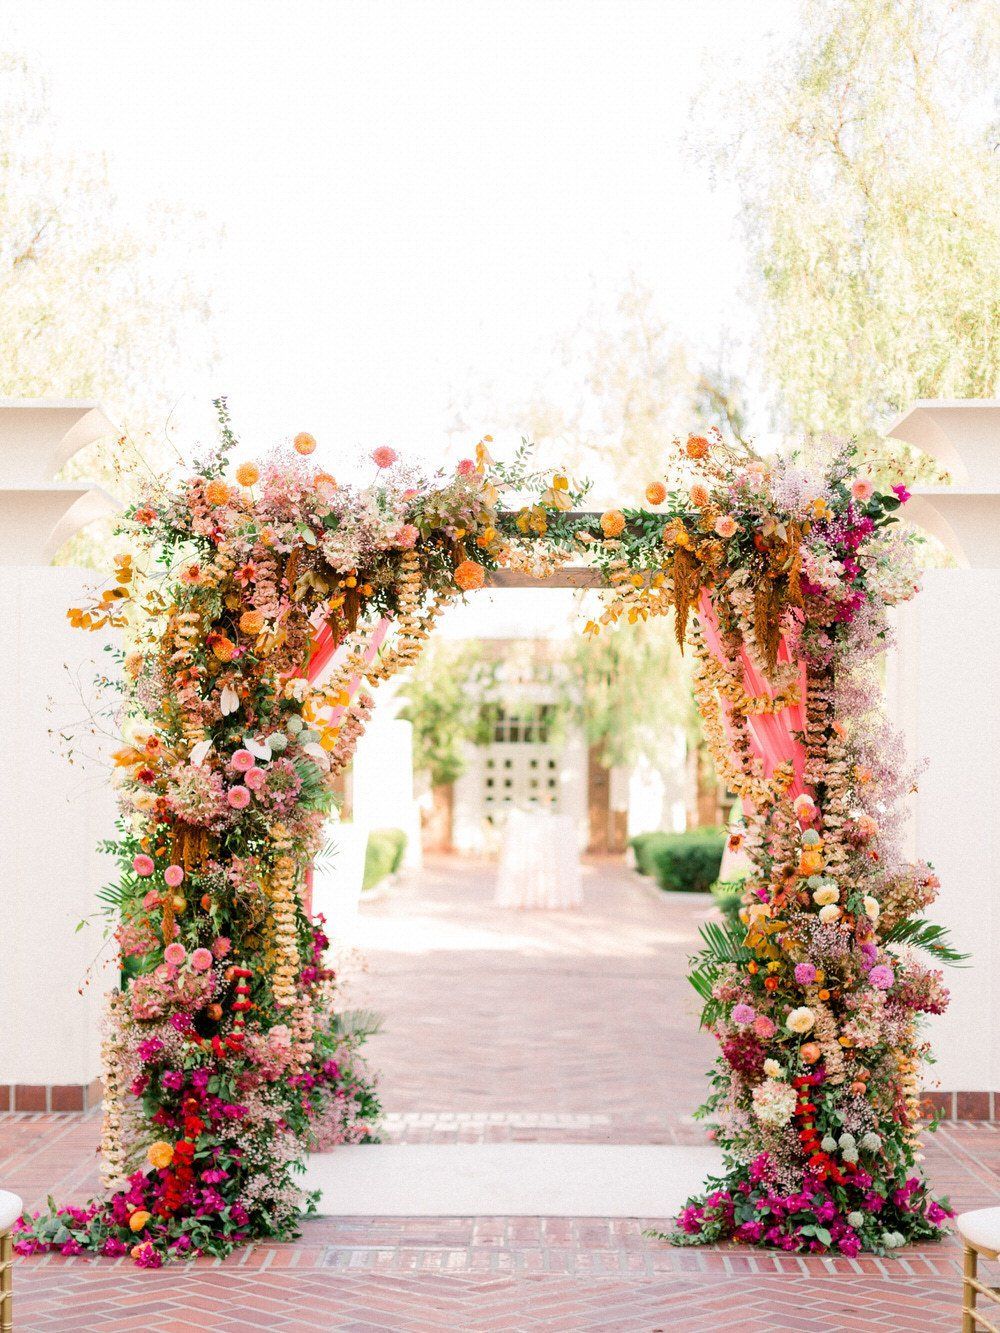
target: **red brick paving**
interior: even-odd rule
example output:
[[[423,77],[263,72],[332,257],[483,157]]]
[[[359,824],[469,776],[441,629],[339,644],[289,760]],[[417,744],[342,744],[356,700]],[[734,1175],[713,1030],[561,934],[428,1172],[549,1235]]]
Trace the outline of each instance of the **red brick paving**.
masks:
[[[314,1218],[294,1245],[251,1245],[223,1264],[208,1260],[151,1274],[123,1261],[44,1257],[17,1262],[16,1329],[89,1333],[247,1329],[383,1331],[658,1330],[688,1333],[871,1330],[957,1330],[960,1250],[953,1240],[886,1259],[800,1258],[739,1249],[677,1249],[642,1236],[666,1219],[394,1218]],[[387,1110],[387,1137],[407,1141],[698,1142],[704,1131],[688,1117],[702,1089],[712,1043],[696,1030],[683,976],[705,900],[657,897],[626,874],[596,867],[588,877],[584,911],[560,916],[498,913],[488,904],[489,880],[481,868],[444,865],[367,909],[364,932],[369,971],[354,983],[355,998],[385,1011],[388,1030],[371,1043]],[[97,1115],[0,1115],[0,1184],[37,1203],[50,1191],[66,1201],[81,1199],[96,1186]],[[961,1209],[1000,1199],[1000,1129],[989,1124],[949,1124],[927,1140],[928,1172]]]

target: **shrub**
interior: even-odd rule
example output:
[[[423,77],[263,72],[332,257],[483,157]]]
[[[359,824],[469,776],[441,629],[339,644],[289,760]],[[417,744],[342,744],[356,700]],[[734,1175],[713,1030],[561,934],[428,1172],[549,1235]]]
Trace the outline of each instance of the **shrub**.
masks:
[[[630,845],[634,853],[637,871],[644,875],[653,875],[655,871],[653,860],[654,853],[676,835],[660,831],[654,831],[636,835],[630,839]]]
[[[374,887],[387,877],[398,872],[402,863],[407,841],[405,832],[398,829],[383,829],[371,831],[367,845],[362,890],[366,891]]]
[[[662,890],[705,893],[718,878],[727,832],[721,827],[709,826],[682,833],[649,835],[642,855]]]

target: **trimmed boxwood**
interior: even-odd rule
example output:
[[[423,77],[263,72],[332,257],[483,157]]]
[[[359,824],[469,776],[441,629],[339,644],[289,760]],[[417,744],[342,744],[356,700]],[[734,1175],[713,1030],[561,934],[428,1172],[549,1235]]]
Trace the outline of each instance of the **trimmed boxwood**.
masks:
[[[367,845],[362,890],[363,892],[373,888],[387,877],[398,872],[404,856],[407,842],[406,834],[400,829],[381,829],[370,832]]]
[[[713,826],[707,826],[682,833],[655,832],[638,835],[631,840],[638,871],[654,876],[662,890],[687,892],[706,892],[718,878],[727,834],[724,828]]]

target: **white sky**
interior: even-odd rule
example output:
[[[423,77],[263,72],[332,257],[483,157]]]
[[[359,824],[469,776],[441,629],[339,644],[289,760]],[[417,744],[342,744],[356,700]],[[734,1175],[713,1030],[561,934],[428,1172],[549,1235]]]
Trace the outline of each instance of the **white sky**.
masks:
[[[289,0],[17,0],[6,7],[0,34],[48,77],[54,109],[69,142],[106,153],[113,182],[129,207],[160,199],[183,201],[225,232],[217,289],[221,358],[210,391],[228,392],[239,432],[257,445],[302,428],[316,433],[325,462],[342,450],[390,442],[402,450],[466,452],[477,435],[448,438],[449,406],[489,380],[514,401],[532,384],[553,342],[574,327],[593,298],[613,298],[631,271],[654,290],[658,306],[697,349],[713,350],[726,328],[746,338],[749,328],[737,297],[743,275],[734,190],[711,187],[708,170],[685,151],[690,100],[708,72],[725,107],[725,69],[763,62],[765,34],[794,14],[792,0],[534,0],[414,0],[410,3]]]

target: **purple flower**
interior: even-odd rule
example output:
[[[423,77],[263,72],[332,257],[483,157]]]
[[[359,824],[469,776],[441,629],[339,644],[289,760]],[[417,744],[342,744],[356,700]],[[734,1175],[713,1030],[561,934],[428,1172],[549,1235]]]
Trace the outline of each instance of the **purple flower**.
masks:
[[[753,1007],[744,1003],[739,1003],[732,1009],[732,1022],[743,1025],[752,1023],[756,1017],[756,1013]]]
[[[162,1073],[160,1077],[161,1086],[171,1091],[180,1091],[184,1083],[184,1075],[179,1071],[169,1070]]]
[[[812,963],[804,962],[796,965],[794,969],[794,974],[796,982],[803,987],[812,984],[815,980],[817,969]]]
[[[868,974],[868,979],[871,985],[877,989],[885,991],[891,988],[895,979],[893,971],[888,965],[883,964],[874,966]]]
[[[895,485],[891,488],[893,492],[897,497],[901,503],[905,503],[911,498],[911,494],[905,485],[901,483]]]

